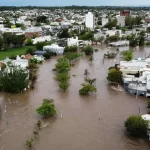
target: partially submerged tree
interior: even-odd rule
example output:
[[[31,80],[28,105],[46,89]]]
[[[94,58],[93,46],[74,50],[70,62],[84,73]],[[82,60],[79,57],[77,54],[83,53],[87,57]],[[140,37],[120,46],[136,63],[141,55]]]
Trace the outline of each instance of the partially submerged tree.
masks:
[[[56,108],[55,110],[54,100],[52,99],[44,99],[42,105],[36,110],[38,114],[42,115],[44,118],[47,118],[56,114]]]
[[[133,51],[132,50],[129,50],[125,51],[121,52],[121,53],[123,56],[124,60],[129,61],[133,59]]]
[[[87,82],[82,84],[81,83],[82,87],[79,91],[79,94],[83,95],[87,95],[92,92],[97,92],[97,90],[95,86],[92,84],[97,80],[95,79],[85,78],[85,82]]]
[[[87,95],[91,92],[96,92],[97,91],[96,87],[90,84],[86,84],[85,83],[81,84],[82,86],[83,87],[79,90],[79,94],[83,95]]]
[[[93,47],[88,45],[89,46],[85,46],[83,50],[84,53],[85,51],[85,55],[92,55],[94,50],[93,51]]]
[[[27,139],[25,144],[30,150],[33,146],[33,138],[29,138],[28,141]]]
[[[59,83],[59,85],[60,89],[62,89],[65,93],[66,91],[67,90],[69,86],[69,82],[68,81],[70,77],[68,73],[70,69],[70,65],[68,59],[64,58],[60,58],[59,60],[58,58],[58,62],[55,66],[55,69],[57,73],[56,79]]]
[[[3,91],[7,92],[18,93],[22,92],[25,88],[28,88],[29,82],[28,74],[28,70],[20,67],[19,66],[15,66],[11,64],[10,63],[9,67],[8,67],[3,70],[1,75],[0,76],[0,84],[2,88]]]
[[[122,72],[119,70],[115,68],[113,69],[111,69],[109,70],[107,80],[110,82],[119,83],[117,84],[122,84]]]
[[[148,121],[144,120],[141,116],[130,116],[125,122],[125,126],[127,131],[130,135],[139,137],[142,136],[146,136],[148,127]]]

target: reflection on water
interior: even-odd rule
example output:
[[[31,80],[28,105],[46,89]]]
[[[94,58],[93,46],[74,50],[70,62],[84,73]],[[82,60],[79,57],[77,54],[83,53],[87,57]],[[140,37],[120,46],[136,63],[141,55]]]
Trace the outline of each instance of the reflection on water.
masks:
[[[81,150],[148,150],[150,146],[148,139],[135,139],[124,135],[124,122],[129,115],[138,114],[139,107],[142,114],[147,113],[146,104],[146,98],[140,97],[136,100],[134,95],[126,94],[123,89],[119,90],[116,87],[108,86],[106,79],[108,68],[121,60],[119,54],[116,58],[116,61],[112,60],[106,60],[102,63],[103,54],[109,50],[112,51],[116,49],[109,49],[104,46],[97,47],[100,52],[95,53],[92,65],[85,56],[77,62],[75,66],[71,70],[70,88],[69,88],[68,92],[64,93],[60,90],[57,83],[54,79],[55,75],[52,71],[56,63],[56,57],[44,63],[39,70],[39,77],[36,85],[36,89],[27,91],[27,92],[20,94],[14,94],[10,95],[5,93],[0,93],[0,150],[25,150],[26,148],[24,144],[28,137],[31,137],[32,133],[35,128],[35,124],[40,117],[36,113],[36,109],[42,102],[42,98],[54,98],[57,110],[57,116],[46,120],[42,120],[43,128],[41,129],[39,138],[34,143],[34,149],[39,150]],[[98,79],[96,81],[97,93],[89,96],[80,96],[78,92],[84,80],[84,70],[87,68],[90,72],[90,77]],[[145,55],[149,53],[150,48],[134,48],[135,53],[135,57],[145,57]],[[121,51],[129,48],[120,48]]]

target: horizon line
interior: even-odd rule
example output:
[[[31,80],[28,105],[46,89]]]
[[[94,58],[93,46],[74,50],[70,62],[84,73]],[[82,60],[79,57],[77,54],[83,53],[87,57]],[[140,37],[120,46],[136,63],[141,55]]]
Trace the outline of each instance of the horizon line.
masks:
[[[121,5],[90,5],[92,6],[88,5],[52,5],[46,6],[42,5],[44,6],[40,5],[1,5],[0,7],[76,7],[74,6],[81,7],[150,7],[150,5],[123,5],[125,6]]]

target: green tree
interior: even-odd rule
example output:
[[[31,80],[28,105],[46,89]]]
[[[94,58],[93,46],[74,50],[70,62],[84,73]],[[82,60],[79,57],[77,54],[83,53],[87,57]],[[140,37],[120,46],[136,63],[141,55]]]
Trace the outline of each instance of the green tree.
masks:
[[[26,54],[34,55],[35,49],[33,48],[28,48],[26,52]]]
[[[44,99],[42,105],[36,110],[38,114],[42,115],[44,118],[47,118],[56,114],[56,108],[55,110],[54,100],[52,99]]]
[[[139,42],[139,46],[143,46],[145,43],[145,31],[141,31],[138,38]]]
[[[88,45],[89,46],[85,46],[83,50],[85,53],[85,55],[92,55],[93,53],[93,47]]]
[[[68,81],[61,81],[59,84],[60,89],[62,89],[65,93],[67,89],[68,89],[69,85]]]
[[[36,49],[39,50],[43,50],[43,48],[46,44],[46,42],[38,42],[36,45]]]
[[[82,54],[74,53],[66,53],[64,56],[65,59],[66,57],[69,61],[70,62],[80,57],[81,55]]]
[[[107,80],[111,82],[116,82],[114,83],[122,84],[122,72],[120,70],[116,69],[110,69],[108,73],[108,75]]]
[[[119,40],[119,36],[115,35],[111,36],[110,36],[106,38],[105,43],[107,44],[111,42],[115,42]]]
[[[122,54],[125,61],[131,61],[133,58],[133,51],[132,50],[128,50],[126,51],[122,51],[121,54]]]
[[[57,71],[57,73],[56,79],[59,83],[60,90],[61,88],[65,93],[67,89],[68,89],[69,85],[68,81],[70,77],[68,73],[68,72],[70,69],[70,65],[68,59],[64,58],[60,58],[59,60],[58,58],[58,62],[55,66],[55,70]]]
[[[148,27],[147,30],[148,33],[150,33],[150,27]]]
[[[29,83],[28,74],[28,70],[17,66],[12,66],[14,65],[10,64],[9,67],[3,70],[1,75],[0,78],[0,83],[2,86],[2,90],[6,92],[19,93],[23,91],[24,89],[28,87]]]
[[[28,141],[27,139],[25,144],[30,150],[33,146],[33,138],[29,138]]]
[[[29,71],[29,79],[31,83],[31,88],[33,89],[36,81],[37,79],[37,74],[38,66],[36,61],[32,60],[31,59],[28,67]]]
[[[69,71],[70,69],[70,65],[67,59],[64,59],[60,60],[59,58],[57,65],[56,63],[55,67],[58,73],[65,73]]]
[[[33,41],[32,38],[28,38],[26,42],[26,45],[33,45]]]
[[[69,73],[58,73],[56,77],[56,80],[60,82],[65,82],[71,77],[67,74]]]
[[[66,46],[64,50],[65,54],[67,52],[77,52],[78,48],[78,47],[74,45],[72,46]]]
[[[115,19],[111,20],[113,21],[109,20],[109,21],[104,27],[104,28],[108,28],[110,30],[114,27],[118,26],[117,25],[117,20]]]
[[[132,35],[127,36],[127,40],[129,40],[129,45],[133,47],[139,45],[138,40],[138,39],[135,34],[130,34]]]
[[[81,33],[79,37],[80,40],[93,40],[94,36],[94,33],[91,31],[89,31],[85,32],[85,31]]]
[[[141,116],[130,116],[125,122],[125,126],[127,131],[130,135],[138,137],[143,136],[145,136],[147,132],[148,126],[148,121],[145,121],[144,118],[143,120]]]
[[[47,22],[47,17],[43,15],[42,16],[38,16],[36,20],[38,23],[47,23],[48,21]]]
[[[63,29],[58,35],[59,38],[69,38],[70,36],[69,31],[68,33],[68,29]]]
[[[97,91],[96,87],[90,84],[83,83],[82,85],[81,83],[82,87],[79,91],[79,94],[83,95],[87,95],[91,92],[96,92]]]
[[[4,48],[5,42],[4,44],[4,40],[1,36],[0,38],[0,51],[5,50]]]

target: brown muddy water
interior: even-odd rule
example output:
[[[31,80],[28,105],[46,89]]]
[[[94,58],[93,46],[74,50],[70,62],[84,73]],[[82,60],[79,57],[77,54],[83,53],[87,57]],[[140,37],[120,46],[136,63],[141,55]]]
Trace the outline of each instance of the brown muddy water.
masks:
[[[33,150],[106,150],[150,150],[150,143],[147,138],[145,139],[138,139],[127,137],[124,133],[124,121],[131,115],[138,114],[140,109],[140,115],[147,113],[146,105],[147,99],[142,97],[136,99],[134,95],[130,95],[122,91],[116,91],[110,86],[108,86],[106,78],[108,68],[120,60],[120,55],[117,56],[116,61],[112,60],[105,60],[104,65],[102,62],[103,54],[109,50],[113,50],[114,49],[109,49],[104,46],[98,47],[99,52],[95,53],[93,62],[91,65],[86,57],[82,57],[70,71],[71,76],[70,85],[68,92],[64,93],[60,91],[57,83],[54,79],[55,75],[52,71],[56,63],[56,58],[51,59],[40,66],[38,80],[35,89],[27,91],[21,94],[14,94],[11,96],[5,93],[0,93],[0,150],[26,150],[25,142],[28,138],[33,136],[33,132],[35,129],[35,125],[38,119],[42,119],[36,113],[36,109],[40,106],[43,98],[54,98],[57,111],[57,116],[46,120],[42,120],[43,124],[43,127],[40,131],[40,135],[33,143]],[[84,80],[84,70],[87,68],[90,72],[90,77],[96,78],[97,93],[89,96],[80,96],[78,92]],[[134,49],[136,57],[140,56],[143,57],[150,52],[150,48],[138,48]],[[121,50],[129,48],[121,48]]]

